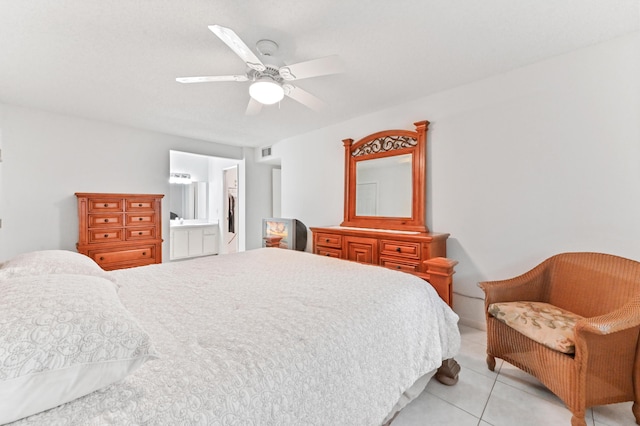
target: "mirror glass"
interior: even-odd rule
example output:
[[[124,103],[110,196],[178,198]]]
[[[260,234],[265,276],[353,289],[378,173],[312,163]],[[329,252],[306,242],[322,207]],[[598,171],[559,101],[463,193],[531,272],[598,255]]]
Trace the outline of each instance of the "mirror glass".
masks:
[[[170,183],[170,219],[208,219],[208,214],[207,210],[208,202],[208,182],[193,182],[190,184],[182,184]]]
[[[356,201],[355,212],[357,216],[402,217],[412,217],[412,195],[413,191],[412,164],[412,154],[404,154],[360,161],[356,162]]]

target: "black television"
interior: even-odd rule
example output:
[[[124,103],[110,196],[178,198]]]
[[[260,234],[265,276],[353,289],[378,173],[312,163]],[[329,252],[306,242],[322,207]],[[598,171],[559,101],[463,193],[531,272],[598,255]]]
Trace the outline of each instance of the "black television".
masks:
[[[280,218],[264,218],[262,221],[262,233],[263,247],[277,247],[285,249],[290,249],[300,251],[304,251],[307,243],[307,230],[305,225],[300,221],[296,219]]]

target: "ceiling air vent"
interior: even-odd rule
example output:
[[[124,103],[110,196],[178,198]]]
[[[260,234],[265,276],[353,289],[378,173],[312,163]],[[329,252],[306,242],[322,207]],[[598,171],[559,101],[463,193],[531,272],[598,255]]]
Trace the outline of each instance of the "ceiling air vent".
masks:
[[[266,148],[262,148],[261,153],[262,158],[268,157],[271,156],[271,147],[264,147]]]

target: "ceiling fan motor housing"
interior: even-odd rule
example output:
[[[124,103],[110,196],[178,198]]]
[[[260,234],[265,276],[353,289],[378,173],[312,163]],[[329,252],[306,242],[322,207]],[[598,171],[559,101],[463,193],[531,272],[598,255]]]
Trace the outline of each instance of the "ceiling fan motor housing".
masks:
[[[279,73],[279,68],[271,65],[266,65],[265,71],[257,71],[252,69],[248,69],[247,75],[250,80],[255,81],[264,78],[268,78],[279,84],[283,83],[283,80]]]

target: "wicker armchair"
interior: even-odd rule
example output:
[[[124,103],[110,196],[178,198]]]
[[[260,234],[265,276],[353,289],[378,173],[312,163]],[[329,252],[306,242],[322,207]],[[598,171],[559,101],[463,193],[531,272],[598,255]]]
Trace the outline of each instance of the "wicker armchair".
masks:
[[[527,273],[508,280],[478,283],[485,293],[485,308],[487,331],[487,365],[493,372],[496,356],[533,375],[562,400],[572,413],[571,426],[585,426],[585,412],[588,407],[628,401],[633,401],[632,411],[638,425],[640,422],[640,262],[601,253],[564,253],[549,258]],[[575,354],[566,354],[549,348],[527,337],[489,314],[488,308],[491,303],[515,301],[545,302],[584,317],[575,324]]]

